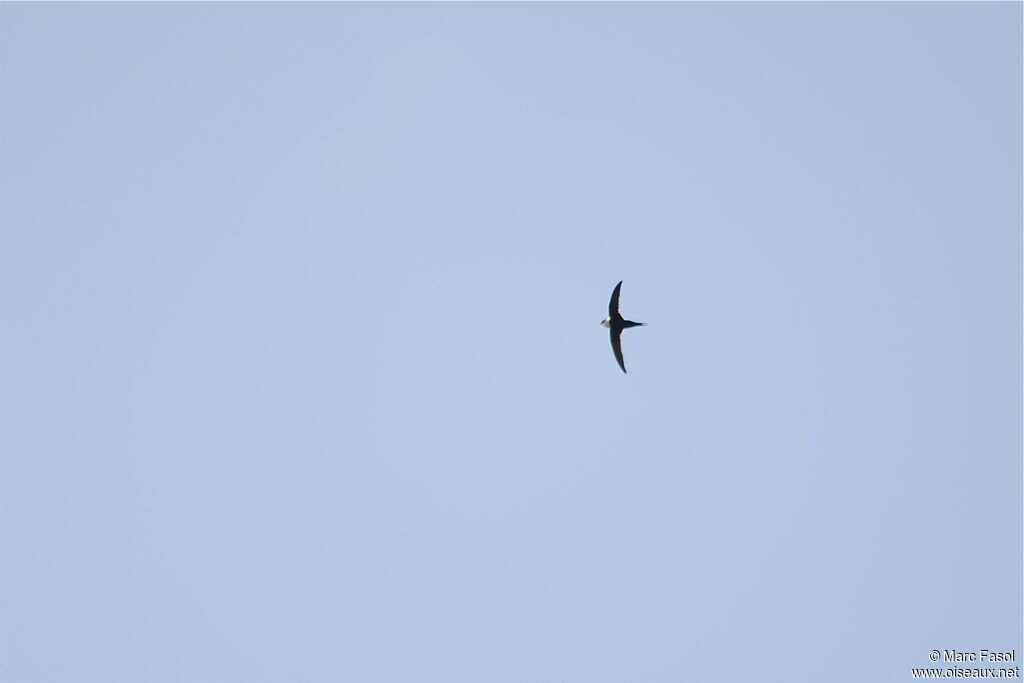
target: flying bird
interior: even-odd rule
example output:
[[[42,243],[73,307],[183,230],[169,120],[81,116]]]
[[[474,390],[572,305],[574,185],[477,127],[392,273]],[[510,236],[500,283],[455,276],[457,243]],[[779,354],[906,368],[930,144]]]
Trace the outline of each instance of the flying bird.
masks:
[[[623,330],[632,327],[645,325],[645,323],[639,323],[627,320],[622,317],[619,312],[619,299],[622,282],[620,281],[613,290],[609,304],[609,317],[604,320],[601,324],[610,330],[610,338],[613,351],[616,359],[623,372],[626,373],[621,345],[621,335]]]

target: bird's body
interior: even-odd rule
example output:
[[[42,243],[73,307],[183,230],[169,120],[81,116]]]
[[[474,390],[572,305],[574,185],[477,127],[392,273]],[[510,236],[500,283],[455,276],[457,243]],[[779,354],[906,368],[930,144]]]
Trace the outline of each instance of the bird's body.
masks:
[[[643,323],[639,323],[624,319],[619,312],[619,299],[622,282],[620,281],[614,289],[609,304],[609,316],[600,324],[609,329],[611,343],[616,360],[624,373],[626,372],[621,345],[621,334],[623,330],[632,327],[645,325]]]

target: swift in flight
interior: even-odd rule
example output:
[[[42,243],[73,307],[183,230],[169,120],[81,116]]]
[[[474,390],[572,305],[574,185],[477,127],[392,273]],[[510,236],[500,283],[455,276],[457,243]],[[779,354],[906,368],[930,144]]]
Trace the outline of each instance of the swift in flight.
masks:
[[[619,299],[622,282],[620,281],[613,290],[609,304],[609,317],[604,320],[601,324],[610,330],[610,339],[615,357],[622,371],[626,373],[621,345],[621,335],[623,330],[632,327],[645,325],[645,323],[639,323],[624,319],[619,312]]]

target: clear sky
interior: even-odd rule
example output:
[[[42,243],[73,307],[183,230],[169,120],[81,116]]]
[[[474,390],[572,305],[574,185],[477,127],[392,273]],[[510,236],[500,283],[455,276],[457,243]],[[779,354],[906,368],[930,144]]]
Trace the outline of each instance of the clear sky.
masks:
[[[699,4],[1,4],[0,19],[0,679],[13,683],[304,683],[656,683],[674,681],[906,681],[934,650],[1022,650],[1021,3]],[[628,376],[617,368],[601,320],[620,279],[624,315],[649,324],[623,335]]]

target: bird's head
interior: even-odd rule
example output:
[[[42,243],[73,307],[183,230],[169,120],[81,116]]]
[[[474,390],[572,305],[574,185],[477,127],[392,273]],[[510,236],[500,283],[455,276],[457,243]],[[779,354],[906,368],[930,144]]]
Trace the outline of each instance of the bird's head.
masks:
[[[610,318],[605,318],[601,323],[601,325],[607,328],[610,328]]]

